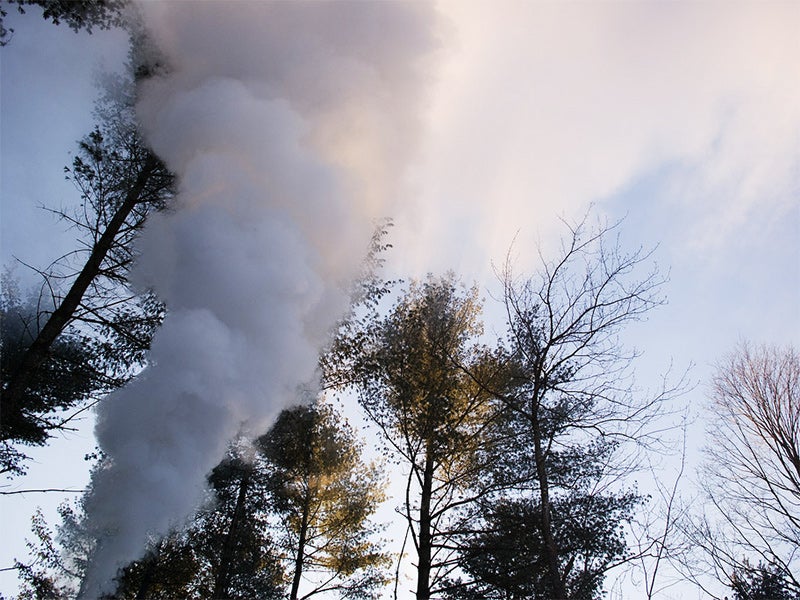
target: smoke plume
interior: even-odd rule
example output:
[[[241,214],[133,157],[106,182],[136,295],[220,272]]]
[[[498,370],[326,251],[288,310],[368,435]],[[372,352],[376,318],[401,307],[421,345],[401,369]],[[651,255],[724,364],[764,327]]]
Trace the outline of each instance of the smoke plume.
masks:
[[[138,112],[148,142],[180,180],[175,210],[154,217],[143,235],[134,279],[142,286],[152,286],[170,309],[152,347],[151,366],[128,387],[104,401],[98,412],[97,437],[110,466],[95,474],[87,507],[89,522],[105,534],[84,586],[83,596],[94,597],[109,589],[118,568],[142,554],[149,536],[163,532],[189,515],[203,494],[205,476],[223,454],[227,442],[244,426],[261,433],[282,408],[297,400],[297,386],[313,380],[318,353],[330,329],[346,307],[344,284],[354,276],[366,249],[375,217],[389,215],[402,187],[403,170],[415,145],[429,59],[435,44],[435,17],[430,6],[421,3],[151,2],[140,5],[147,31],[168,63],[169,73],[141,85]]]

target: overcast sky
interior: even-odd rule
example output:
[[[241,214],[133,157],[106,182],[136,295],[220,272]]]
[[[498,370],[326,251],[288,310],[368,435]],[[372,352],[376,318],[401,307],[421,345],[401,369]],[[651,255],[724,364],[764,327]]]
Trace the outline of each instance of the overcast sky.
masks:
[[[705,382],[711,364],[743,337],[758,342],[797,343],[800,338],[800,8],[799,2],[703,3],[466,2],[441,2],[440,46],[423,103],[423,126],[415,156],[406,171],[405,197],[397,208],[391,269],[403,274],[452,269],[492,290],[491,262],[501,262],[515,236],[520,269],[531,266],[536,242],[548,246],[560,231],[557,216],[579,216],[593,202],[597,214],[626,219],[621,231],[624,245],[658,245],[655,257],[670,276],[667,305],[630,331],[628,340],[646,353],[640,372],[647,384],[672,360],[680,367],[695,363],[694,378]],[[4,265],[14,256],[40,267],[70,248],[72,237],[38,207],[74,203],[76,194],[61,173],[76,140],[90,130],[94,72],[119,67],[128,48],[120,33],[75,34],[30,16],[13,19],[16,32],[10,45],[0,50],[0,251]],[[87,481],[82,456],[94,445],[88,432],[41,450],[28,480],[15,481],[11,487],[80,487]],[[38,502],[52,509],[59,499],[32,494],[0,498],[2,519],[0,567],[7,567],[21,551],[32,509]],[[702,384],[684,399],[695,409],[703,403],[705,388]],[[3,574],[0,592],[15,591],[14,578]],[[32,282],[20,265],[16,274]]]

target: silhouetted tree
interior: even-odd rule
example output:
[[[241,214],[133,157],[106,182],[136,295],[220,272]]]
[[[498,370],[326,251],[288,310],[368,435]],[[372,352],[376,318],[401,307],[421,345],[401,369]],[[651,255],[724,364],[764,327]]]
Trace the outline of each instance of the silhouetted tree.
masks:
[[[703,472],[702,483],[707,501],[704,512],[684,521],[682,526],[689,545],[696,550],[683,561],[687,576],[694,578],[701,573],[708,573],[726,585],[752,571],[749,560],[769,566],[768,571],[785,579],[788,591],[800,595],[800,418],[800,355],[794,347],[765,346],[756,347],[743,343],[718,365],[711,394],[712,424],[709,429],[708,462]]]
[[[227,458],[214,469],[208,479],[214,494],[213,502],[200,511],[188,533],[191,544],[203,567],[200,572],[207,574],[207,579],[198,597],[241,599],[252,598],[285,598],[284,573],[279,560],[279,551],[270,534],[269,525],[270,500],[265,474],[254,458],[254,454],[249,442],[242,440],[240,449],[235,445]]]
[[[569,598],[578,593],[570,579],[574,572],[567,550],[569,540],[557,536],[556,506],[564,510],[572,488],[566,486],[557,467],[561,456],[581,456],[595,448],[611,454],[603,459],[601,472],[594,478],[605,485],[636,467],[621,451],[628,440],[642,446],[649,440],[647,427],[653,427],[665,402],[678,388],[666,389],[652,397],[640,398],[631,385],[631,366],[636,354],[625,350],[617,337],[623,326],[641,318],[662,301],[658,291],[664,280],[655,269],[638,274],[651,255],[641,249],[623,253],[617,241],[610,239],[617,225],[590,228],[585,220],[570,228],[554,260],[542,257],[538,272],[530,278],[517,279],[508,263],[502,275],[509,328],[508,359],[513,375],[514,392],[502,396],[507,407],[519,415],[518,435],[526,442],[533,471],[528,507],[538,506],[543,561],[547,566],[550,597],[560,599]],[[628,511],[634,495],[606,496],[605,501],[621,501]],[[602,496],[590,493],[577,501],[599,500]],[[615,518],[624,519],[625,510]]]
[[[734,600],[800,600],[800,592],[793,590],[785,572],[781,567],[760,565],[756,567],[745,566],[734,574],[731,587],[734,591]]]
[[[20,15],[26,13],[26,7],[34,6],[41,11],[42,17],[56,25],[64,22],[74,31],[85,30],[90,34],[94,28],[107,29],[123,25],[125,21],[124,9],[131,4],[128,0],[4,0],[8,6],[15,6]],[[4,46],[10,42],[14,32],[12,28],[6,28],[4,18],[8,15],[6,6],[0,5],[0,47]]]
[[[377,529],[368,521],[383,498],[383,477],[375,464],[364,464],[361,458],[361,447],[351,427],[328,405],[318,401],[311,405],[301,405],[283,412],[268,434],[259,438],[256,445],[265,462],[263,469],[266,479],[266,489],[275,518],[274,529],[277,542],[284,552],[287,572],[291,573],[289,599],[294,600],[321,594],[336,594],[344,598],[371,598],[387,580],[384,570],[390,559],[372,538]],[[301,582],[310,582],[301,592]]]
[[[122,78],[97,105],[101,124],[80,143],[79,152],[67,174],[80,192],[81,205],[75,213],[64,211],[58,213],[80,232],[79,248],[40,272],[44,281],[33,312],[28,305],[4,300],[2,309],[5,323],[2,342],[4,349],[0,435],[4,447],[2,471],[21,474],[24,455],[16,446],[45,444],[54,429],[63,428],[71,417],[64,409],[86,407],[89,397],[98,398],[127,381],[142,365],[154,330],[160,323],[165,309],[152,294],[130,292],[127,277],[134,255],[133,243],[150,212],[162,209],[172,194],[173,177],[148,149],[137,132],[133,108],[133,81]],[[55,392],[45,384],[52,369],[57,369],[66,384]],[[68,348],[73,355],[69,361],[62,358]],[[79,347],[81,356],[73,356]]]
[[[143,558],[130,564],[121,570],[117,578],[117,591],[112,595],[105,596],[109,600],[126,598],[139,599],[201,598],[198,588],[202,589],[202,584],[199,580],[199,575],[202,571],[201,563],[194,551],[188,537],[182,533],[175,532],[153,543]]]
[[[3,410],[2,438],[0,442],[0,472],[18,476],[25,473],[25,456],[14,443],[44,444],[51,430],[63,427],[63,420],[57,413],[76,405],[96,388],[98,375],[92,361],[94,355],[77,334],[67,334],[54,341],[46,358],[37,369],[37,375],[28,388],[24,410],[17,411]],[[0,378],[5,382],[16,371],[27,349],[35,338],[35,331],[30,328],[35,322],[37,308],[34,299],[21,300],[15,283],[7,273],[0,282],[2,289],[0,296]]]
[[[77,590],[76,583],[80,575],[70,569],[54,533],[47,524],[41,512],[38,508],[31,520],[31,527],[34,538],[25,541],[31,557],[25,563],[15,558],[14,567],[17,571],[20,584],[17,600],[66,600],[74,596]],[[59,507],[62,513],[68,509],[66,504]]]
[[[501,467],[503,478],[513,474],[516,481],[503,492],[483,499],[478,521],[472,521],[475,532],[462,543],[459,567],[464,575],[453,581],[449,597],[461,599],[495,598],[548,600],[556,597],[550,574],[549,557],[542,532],[542,511],[538,502],[534,461],[523,447],[520,452],[507,455]],[[597,444],[589,447],[554,453],[548,458],[548,472],[553,492],[549,514],[554,538],[558,540],[558,564],[567,598],[588,600],[601,597],[605,573],[626,558],[627,546],[622,525],[631,518],[644,498],[632,492],[613,493],[602,486],[606,460],[613,454],[613,446]]]

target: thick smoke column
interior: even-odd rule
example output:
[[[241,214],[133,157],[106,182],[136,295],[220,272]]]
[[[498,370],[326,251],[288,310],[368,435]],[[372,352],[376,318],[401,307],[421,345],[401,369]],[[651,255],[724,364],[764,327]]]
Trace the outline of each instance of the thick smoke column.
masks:
[[[166,2],[141,4],[145,26],[169,65],[169,74],[143,84],[138,111],[148,142],[180,179],[176,211],[153,218],[140,244],[141,256],[135,276],[141,285],[153,286],[169,307],[169,314],[152,347],[152,366],[128,387],[104,401],[98,413],[97,437],[110,466],[96,474],[87,507],[89,523],[107,533],[83,589],[87,598],[109,588],[118,567],[142,554],[149,534],[164,532],[190,514],[201,496],[205,476],[222,455],[226,444],[244,424],[256,433],[264,430],[280,409],[297,400],[297,386],[313,379],[318,352],[330,329],[347,305],[342,286],[354,275],[368,243],[374,218],[390,214],[416,133],[425,66],[434,44],[434,17],[429,6],[413,3]]]

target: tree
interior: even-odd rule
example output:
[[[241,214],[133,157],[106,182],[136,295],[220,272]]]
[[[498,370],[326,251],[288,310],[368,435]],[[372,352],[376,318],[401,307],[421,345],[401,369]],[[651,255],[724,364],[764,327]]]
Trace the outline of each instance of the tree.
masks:
[[[536,498],[530,498],[530,506],[538,506],[540,532],[551,597],[560,599],[572,597],[569,582],[572,564],[567,558],[566,540],[557,536],[556,507],[563,505],[564,482],[559,479],[559,454],[585,455],[594,445],[602,451],[612,451],[602,462],[603,472],[596,478],[600,489],[630,472],[636,466],[635,459],[622,453],[626,440],[642,445],[648,441],[647,426],[653,426],[664,401],[679,390],[678,386],[643,399],[636,394],[631,382],[631,364],[637,353],[625,350],[618,338],[621,327],[640,318],[663,301],[658,292],[664,280],[655,269],[638,276],[638,271],[651,255],[641,249],[627,253],[609,239],[619,224],[589,228],[586,219],[571,227],[554,260],[542,257],[539,273],[528,279],[516,279],[508,262],[502,275],[504,301],[509,323],[508,358],[513,373],[514,393],[502,396],[508,408],[518,413],[525,425],[518,430],[530,447]],[[628,507],[635,496],[625,493],[605,497]],[[625,518],[622,510],[616,518]],[[594,494],[586,497],[602,498]]]
[[[708,461],[702,478],[707,507],[705,512],[684,523],[683,530],[688,543],[701,552],[693,557],[696,563],[684,565],[695,573],[706,572],[727,585],[731,585],[745,574],[754,572],[749,561],[754,560],[768,567],[769,574],[786,580],[786,587],[791,593],[800,594],[800,559],[796,550],[800,547],[800,355],[794,347],[763,346],[757,347],[744,342],[718,365],[712,387],[710,408],[715,418],[708,432],[711,443],[706,449]]]
[[[285,598],[284,581],[285,575],[278,559],[278,549],[269,533],[269,520],[270,502],[265,472],[255,460],[251,442],[244,439],[233,445],[229,454],[210,474],[209,482],[213,491],[213,501],[200,511],[188,533],[189,542],[201,564],[199,579],[204,582],[202,586],[195,584],[199,596],[226,599]]]
[[[20,475],[25,472],[25,455],[16,448],[14,442],[29,444],[44,444],[49,431],[63,426],[62,419],[50,415],[71,407],[95,389],[96,372],[93,368],[91,354],[78,335],[63,335],[52,344],[47,359],[40,364],[36,378],[29,387],[24,411],[3,411],[2,436],[0,443],[0,473]],[[35,338],[35,320],[37,309],[34,299],[26,301],[21,300],[15,283],[7,273],[2,280],[2,293],[0,297],[0,377],[5,382],[17,370],[26,350]]]
[[[285,597],[284,581],[285,575],[278,557],[278,552],[269,533],[269,500],[264,473],[255,461],[251,442],[243,436],[230,445],[226,456],[208,475],[210,495],[185,528],[174,530],[162,538],[153,540],[142,558],[126,566],[118,575],[114,599],[170,598],[237,600],[260,598],[277,600]]]
[[[67,174],[80,192],[81,206],[75,214],[62,211],[58,213],[82,234],[81,247],[40,272],[44,282],[34,311],[4,300],[3,313],[10,326],[4,329],[3,347],[11,351],[3,365],[2,400],[0,407],[0,439],[4,444],[3,471],[21,474],[24,456],[15,445],[44,445],[54,429],[62,428],[71,417],[62,411],[83,405],[91,393],[96,399],[124,383],[142,366],[152,335],[163,317],[164,308],[152,294],[130,292],[127,277],[134,255],[133,243],[150,212],[162,209],[172,195],[173,177],[145,145],[138,134],[133,109],[133,79],[117,80],[113,94],[106,94],[97,105],[101,124],[80,143],[79,152]],[[82,355],[67,363],[78,370],[66,379],[81,379],[81,385],[54,391],[41,385],[55,364],[68,365],[57,356],[67,348],[81,348]]]
[[[184,528],[174,530],[162,537],[152,539],[142,557],[119,570],[116,579],[116,591],[105,600],[139,599],[144,598],[169,600],[175,598],[198,599],[209,598],[239,600],[258,598],[278,600],[285,597],[285,574],[279,558],[279,550],[272,542],[269,519],[271,501],[265,484],[266,474],[253,459],[253,450],[249,441],[242,439],[231,445],[226,457],[209,474],[209,497]],[[31,600],[82,597],[81,586],[89,565],[96,552],[102,552],[102,533],[88,520],[84,511],[85,497],[74,505],[64,503],[59,509],[61,520],[55,537],[39,514],[33,517],[33,531],[37,542],[28,544],[35,559],[29,563],[15,562],[23,584],[18,597]],[[103,468],[105,458],[101,456],[94,468]]]
[[[381,475],[375,465],[364,465],[354,433],[329,406],[320,402],[284,411],[270,431],[252,443],[244,438],[233,444],[224,460],[208,475],[212,495],[187,526],[153,542],[144,556],[119,571],[114,598],[213,598],[218,599],[277,598],[307,598],[319,594],[335,593],[348,598],[370,598],[387,581],[382,571],[389,559],[370,538],[376,529],[367,521],[382,499]],[[69,528],[74,532],[90,526],[77,519]],[[301,590],[301,581],[311,581],[310,589]]]
[[[771,566],[765,566],[763,563],[756,567],[750,567],[747,563],[742,570],[735,572],[730,586],[734,591],[734,600],[800,600],[800,592],[791,590],[791,584],[787,580],[787,576],[781,567]]]
[[[147,599],[194,598],[199,597],[197,591],[199,584],[198,580],[202,567],[187,538],[180,533],[174,532],[151,544],[149,550],[142,559],[135,561],[123,569],[117,578],[117,588],[115,594],[106,596],[105,600],[128,598]]]
[[[25,562],[15,559],[13,568],[17,570],[21,584],[17,600],[66,600],[77,596],[88,564],[97,548],[97,534],[85,518],[84,499],[82,498],[74,502],[63,502],[58,508],[60,523],[55,527],[55,534],[38,509],[30,521],[34,540],[25,540],[31,560]],[[101,468],[103,463],[102,459],[91,468]],[[87,460],[98,457],[94,455],[87,455]]]
[[[417,555],[417,575],[416,598],[426,600],[437,592],[454,566],[453,554],[463,530],[458,509],[469,504],[475,499],[469,492],[484,470],[480,463],[481,452],[485,447],[486,435],[493,411],[491,385],[497,366],[490,352],[475,341],[481,330],[477,290],[461,291],[453,276],[438,279],[429,276],[428,281],[413,284],[385,318],[375,317],[357,332],[356,356],[351,356],[350,367],[361,404],[369,418],[379,427],[389,447],[408,471],[405,500],[402,509]]]
[[[291,575],[289,599],[308,598],[318,594],[338,593],[343,598],[372,598],[376,589],[387,583],[383,570],[389,559],[371,539],[376,529],[368,521],[383,498],[383,485],[381,472],[376,465],[363,463],[360,456],[361,449],[354,432],[329,405],[318,402],[283,411],[270,431],[256,441],[256,446],[265,463],[266,488],[275,517],[274,528],[278,543],[285,553],[287,570]],[[301,592],[301,582],[311,581],[310,588]]]
[[[74,596],[76,590],[70,585],[78,577],[65,563],[62,553],[59,549],[52,530],[47,524],[41,512],[38,508],[31,520],[32,530],[36,541],[25,540],[33,560],[25,563],[15,559],[14,567],[17,571],[21,586],[16,600],[57,600],[64,599]],[[66,505],[62,505],[59,509],[62,513],[67,510]]]
[[[63,21],[75,32],[85,29],[88,33],[92,32],[93,27],[104,29],[124,25],[123,11],[130,3],[126,0],[5,0],[10,5],[16,5],[17,11],[24,15],[26,6],[36,6],[42,8],[42,17],[56,25]],[[4,27],[4,18],[8,15],[5,7],[0,6],[0,47],[8,45],[15,30]]]
[[[605,462],[613,452],[613,446],[585,448],[578,452],[560,453],[550,457],[548,468],[553,489],[558,488],[561,493],[552,497],[550,509],[553,537],[558,540],[558,564],[567,597],[588,600],[600,597],[605,572],[626,559],[627,547],[622,525],[631,519],[634,511],[642,501],[642,497],[632,492],[614,493],[603,489],[601,482]],[[481,502],[480,521],[473,524],[475,531],[464,543],[460,551],[460,566],[467,579],[456,580],[448,597],[460,599],[496,598],[548,600],[555,597],[550,572],[548,555],[542,533],[542,512],[536,492],[535,477],[528,477],[526,482],[520,476],[535,463],[523,454],[510,461],[508,456],[502,469],[515,473],[517,483]],[[526,483],[535,485],[526,491]]]

